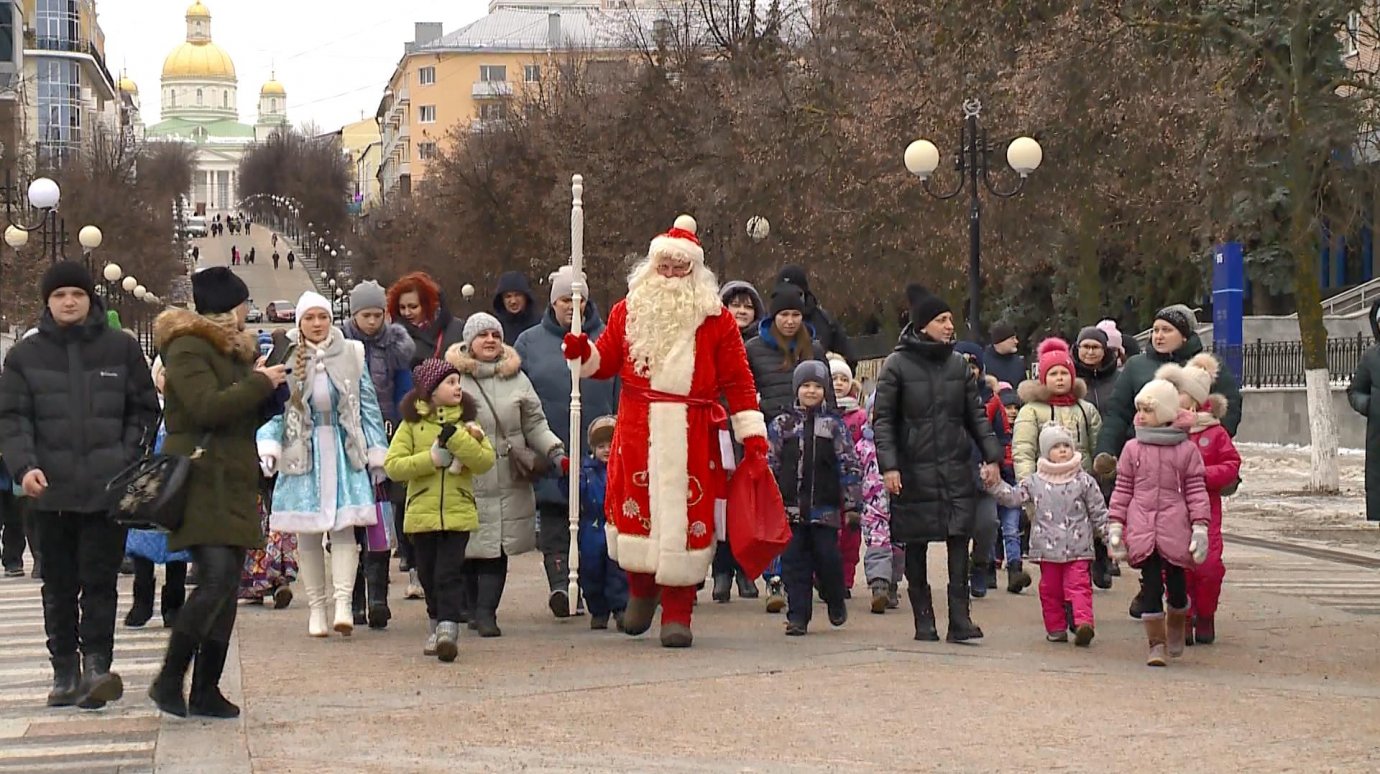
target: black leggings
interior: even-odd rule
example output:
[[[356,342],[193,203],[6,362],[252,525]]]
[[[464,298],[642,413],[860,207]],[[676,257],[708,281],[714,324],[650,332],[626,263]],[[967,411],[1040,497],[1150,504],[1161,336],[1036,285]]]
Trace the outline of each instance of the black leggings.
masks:
[[[963,536],[949,536],[945,542],[947,551],[948,583],[952,589],[962,589],[967,594],[969,556],[968,551],[970,538]],[[905,574],[909,585],[913,588],[927,587],[927,556],[928,542],[911,542],[906,545],[905,554]]]
[[[1164,560],[1156,550],[1142,563],[1141,570],[1143,613],[1163,613],[1166,590],[1169,606],[1176,610],[1186,610],[1188,606],[1185,572],[1183,568]]]
[[[237,596],[245,555],[244,548],[211,545],[207,546],[194,546],[190,549],[197,569],[198,584],[187,598],[175,623],[175,630],[191,637],[199,643],[205,641],[229,643],[237,614]]]

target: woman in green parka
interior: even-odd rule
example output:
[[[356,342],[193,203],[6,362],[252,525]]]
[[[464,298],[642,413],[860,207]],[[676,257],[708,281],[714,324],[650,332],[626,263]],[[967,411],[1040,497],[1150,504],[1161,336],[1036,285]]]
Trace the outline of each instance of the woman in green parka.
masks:
[[[1380,401],[1375,394],[1380,388],[1380,344],[1366,349],[1347,389],[1349,403],[1355,411],[1365,417],[1367,422],[1366,439],[1365,489],[1366,493],[1366,516],[1368,521],[1380,521]],[[1373,334],[1380,342],[1380,300],[1371,306],[1369,320]]]
[[[212,267],[192,275],[195,313],[175,308],[164,312],[155,321],[155,342],[165,366],[165,454],[192,456],[185,515],[181,527],[169,535],[170,550],[190,549],[200,582],[185,602],[169,639],[163,666],[148,692],[160,709],[176,716],[237,717],[240,709],[223,697],[218,686],[236,616],[238,587],[246,550],[265,545],[255,501],[259,475],[255,433],[275,390],[285,379],[285,366],[264,367],[254,334],[243,331],[249,293],[245,283],[225,267]],[[184,700],[183,681],[194,656],[196,661],[189,697]]]

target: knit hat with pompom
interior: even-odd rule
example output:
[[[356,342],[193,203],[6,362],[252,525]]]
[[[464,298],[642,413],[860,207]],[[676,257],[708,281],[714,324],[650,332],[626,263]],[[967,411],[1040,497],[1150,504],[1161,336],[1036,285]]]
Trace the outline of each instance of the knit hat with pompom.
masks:
[[[1138,410],[1143,409],[1153,413],[1158,426],[1171,425],[1179,413],[1178,389],[1172,383],[1166,380],[1157,378],[1152,380],[1145,385],[1136,396],[1135,405]]]
[[[1038,348],[1038,360],[1037,373],[1039,380],[1042,384],[1046,383],[1048,373],[1051,368],[1058,366],[1064,367],[1072,377],[1075,372],[1074,362],[1067,342],[1057,337],[1051,337],[1042,341]]]
[[[1155,378],[1165,380],[1173,384],[1178,392],[1188,395],[1199,406],[1206,404],[1221,367],[1215,356],[1209,353],[1200,353],[1192,358],[1183,367],[1173,363],[1166,364],[1156,371]]]

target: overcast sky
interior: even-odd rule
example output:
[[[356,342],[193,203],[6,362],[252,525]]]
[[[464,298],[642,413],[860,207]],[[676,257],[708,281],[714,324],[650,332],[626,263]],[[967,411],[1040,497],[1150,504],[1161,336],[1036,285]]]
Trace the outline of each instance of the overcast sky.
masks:
[[[239,108],[242,120],[251,124],[256,118],[258,93],[276,63],[277,76],[287,89],[289,118],[295,125],[314,120],[325,131],[374,114],[385,85],[401,55],[404,43],[412,40],[414,21],[440,21],[447,33],[486,14],[488,0],[202,0],[212,13],[212,37],[233,58],[239,82]],[[160,76],[164,57],[186,37],[185,12],[193,0],[98,0],[97,11],[106,36],[107,62],[117,80],[123,67],[140,88],[143,118],[148,125],[158,121]]]

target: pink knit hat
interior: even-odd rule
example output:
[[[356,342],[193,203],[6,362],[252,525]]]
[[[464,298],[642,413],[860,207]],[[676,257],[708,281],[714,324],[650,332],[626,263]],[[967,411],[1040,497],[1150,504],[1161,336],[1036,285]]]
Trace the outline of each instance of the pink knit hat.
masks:
[[[1057,366],[1063,366],[1071,376],[1075,373],[1074,362],[1067,342],[1057,337],[1051,337],[1042,341],[1038,348],[1038,362],[1037,373],[1039,380],[1042,384],[1046,383],[1047,375],[1050,369]]]
[[[1118,351],[1124,351],[1123,344],[1122,335],[1117,326],[1116,322],[1110,319],[1104,319],[1095,326],[1106,334],[1108,341],[1108,348]]]

